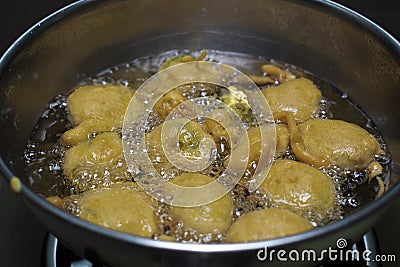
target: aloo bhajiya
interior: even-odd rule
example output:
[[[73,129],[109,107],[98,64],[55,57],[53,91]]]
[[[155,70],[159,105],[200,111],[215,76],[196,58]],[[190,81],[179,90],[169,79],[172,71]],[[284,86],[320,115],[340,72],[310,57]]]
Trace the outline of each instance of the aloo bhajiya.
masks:
[[[63,133],[62,140],[65,145],[72,146],[86,140],[92,136],[92,135],[110,131],[116,131],[121,128],[126,109],[132,97],[132,93],[130,89],[124,86],[106,85],[90,85],[77,88],[71,93],[67,100],[68,111],[75,127]]]

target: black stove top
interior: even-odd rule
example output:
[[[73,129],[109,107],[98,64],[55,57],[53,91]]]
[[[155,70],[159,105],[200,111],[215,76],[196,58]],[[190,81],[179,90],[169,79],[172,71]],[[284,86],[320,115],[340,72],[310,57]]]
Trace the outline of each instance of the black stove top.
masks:
[[[66,248],[56,239],[48,233],[41,223],[32,215],[23,202],[21,196],[14,195],[10,190],[8,184],[0,176],[0,267],[42,266],[46,267],[55,266],[59,267],[69,266],[80,267],[95,266],[89,262],[77,256]],[[38,1],[26,0],[2,0],[0,11],[0,20],[2,27],[0,35],[0,55],[6,50],[17,37],[38,21],[59,8],[73,2],[72,0],[42,0]],[[399,227],[400,223],[400,215],[398,211],[400,207],[400,197],[393,204],[391,211],[379,222],[375,228],[378,238],[373,231],[369,232],[357,243],[351,247],[360,251],[368,249],[375,253],[394,254],[400,258],[400,246],[398,242],[400,235]],[[400,0],[338,0],[336,1],[358,11],[379,24],[398,39],[400,39]],[[337,264],[331,262],[323,265],[324,267],[335,266],[399,266],[396,262],[382,264],[375,262],[352,262],[348,264],[341,262]]]
[[[63,245],[57,238],[48,233],[43,251],[41,264],[45,267],[108,267],[104,266],[94,265],[89,261],[80,257]],[[367,249],[372,253],[370,257],[381,254],[378,240],[375,231],[371,230],[363,236],[363,238],[358,242],[349,247],[346,247],[346,251],[349,250],[361,252]],[[364,267],[382,267],[381,262],[367,262],[361,258],[360,261],[353,261],[327,262],[322,265],[318,265],[318,267],[337,267],[341,266]]]

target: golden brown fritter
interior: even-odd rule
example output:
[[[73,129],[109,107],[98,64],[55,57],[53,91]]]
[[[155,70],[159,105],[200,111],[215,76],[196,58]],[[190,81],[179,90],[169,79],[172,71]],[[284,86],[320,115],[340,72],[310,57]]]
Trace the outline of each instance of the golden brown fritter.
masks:
[[[253,80],[257,85],[261,86],[265,85],[270,84],[282,83],[288,80],[295,79],[295,75],[276,66],[270,64],[266,64],[261,66],[261,69],[263,73],[263,76],[249,75],[249,78]]]
[[[202,61],[206,56],[207,55],[206,50],[202,49],[200,56],[196,58],[190,55],[185,55],[183,54],[175,56],[169,58],[164,62],[162,64],[159,69],[159,71],[160,71],[169,67],[172,66],[182,63],[186,63],[196,61]]]
[[[119,181],[128,180],[132,179],[132,178],[127,169],[122,150],[122,141],[116,132],[106,132],[84,142],[82,142],[66,151],[64,158],[63,172],[68,182],[79,192],[95,188],[109,185]]]
[[[75,145],[82,141],[84,141],[94,134],[110,131],[115,131],[121,128],[126,109],[131,99],[132,95],[131,91],[128,87],[109,85],[91,85],[80,87],[74,90],[67,100],[67,105],[74,127],[63,134],[62,139],[63,143],[69,146]]]
[[[260,188],[260,191],[267,194],[276,207],[287,209],[300,214],[305,214],[310,211],[314,213],[323,216],[334,209],[335,205],[335,192],[334,185],[330,177],[321,171],[309,165],[291,160],[278,160],[273,163],[267,176]]]
[[[228,142],[230,139],[229,135],[227,131],[227,130],[231,125],[231,119],[229,114],[226,110],[220,109],[216,109],[209,113],[206,119],[205,120],[204,124],[208,132],[217,140],[221,138],[225,138]]]
[[[233,206],[232,200],[229,193],[226,195],[211,203],[194,207],[183,207],[171,206],[171,215],[173,219],[182,222],[184,231],[195,231],[200,234],[205,234],[212,233],[210,234],[220,233],[226,230],[230,226],[232,218]],[[180,186],[191,187],[196,187],[208,184],[215,180],[210,177],[197,173],[185,173],[172,180],[172,183]],[[222,190],[224,189],[222,185],[216,184],[217,187]],[[207,195],[207,192],[203,193]]]
[[[271,109],[274,115],[279,112],[286,111],[293,113],[294,116],[297,121],[304,121],[313,117],[313,116],[319,109],[322,96],[320,91],[313,83],[313,82],[305,78],[298,78],[289,80],[277,86],[273,86],[262,90],[262,92],[270,106]]]
[[[263,125],[259,128],[260,127],[250,127],[247,131],[247,136],[242,136],[238,143],[234,148],[232,153],[238,153],[244,155],[247,153],[246,140],[244,140],[248,138],[249,151],[249,155],[247,163],[247,167],[244,175],[248,181],[254,173],[259,163],[260,158],[261,154],[261,146],[263,143],[261,137],[261,130],[263,133],[263,137],[265,140],[263,151],[271,157],[280,155],[288,149],[289,139],[289,132],[287,126],[283,124],[275,124],[275,133],[274,130],[273,125]],[[275,134],[275,143],[276,147],[274,155],[269,154],[271,149],[273,148],[274,136]],[[227,165],[229,162],[229,158],[225,163]],[[246,182],[242,179],[241,183],[243,184]]]
[[[298,133],[293,135],[291,145],[294,153],[300,160],[316,166],[329,166],[336,165],[342,168],[347,168],[351,169],[360,168],[365,168],[373,160],[374,155],[382,153],[380,146],[376,139],[364,129],[357,125],[340,120],[334,120],[312,119],[303,123],[298,126]]]
[[[246,242],[270,239],[292,235],[312,229],[312,225],[306,219],[287,210],[272,208],[269,209],[257,210],[243,215],[236,220],[229,229],[227,234],[226,241],[229,242]]]
[[[162,144],[162,128],[167,125],[163,123],[154,128],[153,130],[146,135],[146,142],[148,149],[148,155],[155,169],[165,178],[172,178],[181,172],[176,167],[172,165],[166,156]],[[182,157],[191,160],[196,160],[202,157],[199,145],[206,138],[212,140],[209,134],[197,123],[193,121],[189,121],[184,126],[179,133],[179,147]],[[173,137],[165,137],[164,141],[164,145],[169,142],[176,142]],[[174,127],[174,123],[172,120],[170,126]],[[174,143],[170,145],[176,145]],[[178,123],[179,118],[176,122]]]
[[[87,191],[80,195],[78,202],[79,211],[78,215],[79,217],[95,224],[115,230],[135,235],[146,237],[150,237],[158,231],[158,222],[155,214],[157,207],[153,200],[133,182],[126,182],[113,185],[109,187]]]
[[[270,64],[266,64],[261,66],[262,72],[265,73],[266,76],[268,76],[281,83],[295,78],[295,76],[291,73],[275,66]]]
[[[178,106],[188,100],[183,95],[181,91],[180,91],[176,89],[170,91],[161,97],[154,106],[153,110],[158,116],[161,120],[165,120],[170,113]]]
[[[289,137],[289,130],[286,124],[275,124],[276,134],[276,145],[275,156],[279,156],[283,154],[284,152],[288,150],[289,142],[290,142]]]

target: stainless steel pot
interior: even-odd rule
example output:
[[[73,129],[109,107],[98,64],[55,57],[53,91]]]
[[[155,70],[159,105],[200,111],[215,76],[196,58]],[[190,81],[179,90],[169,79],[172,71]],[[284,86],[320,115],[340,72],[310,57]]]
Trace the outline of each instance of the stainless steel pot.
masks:
[[[267,263],[257,260],[257,252],[266,246],[270,249],[313,249],[317,251],[336,246],[337,238],[344,238],[350,243],[356,241],[379,220],[394,197],[399,193],[400,131],[398,125],[400,118],[400,44],[378,26],[350,10],[329,1],[283,0],[216,1],[196,0],[189,1],[181,0],[109,0],[105,1],[79,1],[53,14],[33,27],[18,39],[0,60],[0,169],[8,181],[13,177],[25,178],[22,156],[25,143],[42,111],[52,97],[73,87],[77,82],[106,68],[138,57],[176,48],[189,48],[195,50],[203,48],[235,51],[265,56],[291,63],[307,70],[344,91],[372,117],[382,132],[392,153],[392,182],[389,191],[381,198],[342,220],[312,231],[293,236],[266,241],[241,244],[226,244],[204,245],[173,243],[151,240],[105,229],[76,218],[47,203],[23,184],[20,192],[29,207],[58,238],[74,251],[94,262],[114,266],[261,266]],[[275,261],[276,265],[294,264]]]

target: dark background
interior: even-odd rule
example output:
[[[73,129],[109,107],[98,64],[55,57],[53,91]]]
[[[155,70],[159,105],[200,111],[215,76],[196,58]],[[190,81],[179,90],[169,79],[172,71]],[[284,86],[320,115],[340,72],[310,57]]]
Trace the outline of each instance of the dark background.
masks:
[[[31,248],[28,241],[43,238],[43,233],[45,230],[29,213],[19,197],[14,196],[9,192],[7,184],[0,177],[0,265],[5,267],[36,266],[35,260],[40,257],[40,253],[41,247]],[[1,0],[0,5],[0,55],[4,53],[9,46],[23,33],[37,22],[59,8],[74,2],[70,0]],[[357,11],[381,26],[400,41],[400,0],[337,0],[337,2]],[[400,260],[400,235],[399,231],[400,219],[400,198],[393,203],[391,211],[379,222],[375,229],[378,234],[382,251],[385,254],[395,254],[397,258],[397,263],[387,263],[383,266],[399,266]],[[3,202],[9,202],[7,206]],[[13,233],[18,231],[19,235]],[[35,229],[33,234],[31,229]],[[7,220],[4,218],[12,218]]]

